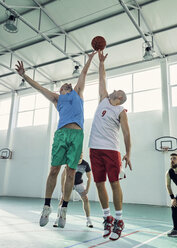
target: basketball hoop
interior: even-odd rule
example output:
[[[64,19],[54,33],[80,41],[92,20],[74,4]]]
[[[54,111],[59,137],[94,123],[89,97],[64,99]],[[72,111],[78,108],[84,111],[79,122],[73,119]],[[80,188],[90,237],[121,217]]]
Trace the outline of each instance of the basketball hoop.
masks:
[[[175,151],[177,148],[177,139],[176,137],[168,136],[162,136],[164,137],[157,138],[155,141],[155,149],[160,152],[164,152]]]

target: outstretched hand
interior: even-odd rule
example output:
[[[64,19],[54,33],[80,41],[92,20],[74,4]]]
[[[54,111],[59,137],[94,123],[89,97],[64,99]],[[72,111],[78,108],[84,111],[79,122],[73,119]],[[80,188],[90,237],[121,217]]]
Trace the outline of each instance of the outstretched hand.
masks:
[[[20,63],[20,61],[16,61],[19,63],[14,66],[16,66],[15,70],[17,71],[20,76],[24,76],[25,72],[22,60]]]
[[[104,55],[103,52],[103,51],[98,50],[98,55],[100,62],[104,62],[108,55],[109,54]]]
[[[89,59],[92,59],[97,52],[98,51],[94,51],[90,54],[88,54]]]
[[[129,166],[130,170],[132,170],[132,166],[129,158],[127,154],[123,157],[122,161],[126,160],[125,161],[125,168],[127,168],[127,164]]]

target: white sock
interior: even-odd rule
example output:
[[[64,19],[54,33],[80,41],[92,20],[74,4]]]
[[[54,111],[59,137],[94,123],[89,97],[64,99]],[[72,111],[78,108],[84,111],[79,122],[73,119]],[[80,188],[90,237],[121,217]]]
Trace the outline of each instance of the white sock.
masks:
[[[122,220],[122,210],[118,210],[120,211],[115,211],[115,216],[116,214],[115,219],[120,220]]]
[[[107,217],[110,216],[110,208],[105,208],[107,209],[103,209],[103,217]]]
[[[85,218],[87,218],[87,221],[91,221],[90,216]]]

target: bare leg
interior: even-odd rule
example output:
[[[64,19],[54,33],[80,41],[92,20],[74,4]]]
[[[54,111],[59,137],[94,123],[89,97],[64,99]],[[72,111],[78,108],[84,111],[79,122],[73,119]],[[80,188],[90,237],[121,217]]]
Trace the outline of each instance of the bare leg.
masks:
[[[90,206],[89,201],[87,196],[82,196],[84,197],[81,197],[83,202],[83,207],[87,218],[88,217],[90,216]]]
[[[101,183],[96,183],[96,185],[97,189],[100,202],[103,209],[109,208],[109,203],[107,191],[105,186],[105,182],[99,182]]]
[[[66,177],[64,189],[64,193],[63,200],[67,202],[70,200],[70,196],[74,185],[75,174],[76,170],[72,169],[67,166],[66,171]]]
[[[48,176],[46,187],[46,192],[45,197],[47,198],[51,198],[55,187],[56,185],[58,173],[59,173],[61,166],[55,166],[57,167],[52,167],[50,168],[50,172]]]
[[[116,182],[112,182],[110,183],[112,188],[113,196],[113,200],[114,206],[116,211],[122,210],[122,197],[123,199],[122,194],[122,192],[119,181],[114,181]]]

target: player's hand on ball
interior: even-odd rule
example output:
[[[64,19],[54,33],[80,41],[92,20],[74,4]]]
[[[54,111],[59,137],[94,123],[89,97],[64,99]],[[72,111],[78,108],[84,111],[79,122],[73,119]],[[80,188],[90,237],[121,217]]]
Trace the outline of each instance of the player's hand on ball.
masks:
[[[98,55],[100,62],[104,62],[108,55],[109,54],[104,55],[103,52],[103,51],[98,50]]]

